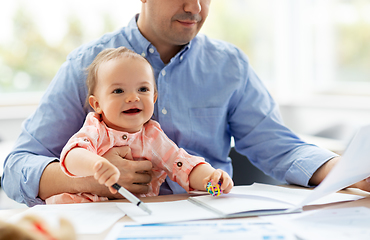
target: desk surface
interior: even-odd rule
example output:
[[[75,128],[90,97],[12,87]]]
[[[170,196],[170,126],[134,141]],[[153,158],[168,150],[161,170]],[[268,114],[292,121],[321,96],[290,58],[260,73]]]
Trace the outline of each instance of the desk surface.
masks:
[[[354,189],[347,189],[340,191],[341,193],[354,194],[358,195],[365,196],[365,198],[359,200],[348,202],[344,202],[328,204],[324,205],[306,206],[302,209],[305,211],[308,211],[316,209],[329,208],[338,208],[355,207],[362,206],[370,208],[370,193],[367,193],[360,190]],[[152,202],[173,201],[186,199],[191,195],[187,194],[179,194],[177,195],[168,195],[164,196],[148,197],[144,198],[144,202]],[[103,240],[107,235],[113,226],[100,234],[90,234],[78,235],[78,240]],[[16,214],[26,210],[27,208],[22,209],[18,209],[0,210],[0,219],[4,220]],[[119,220],[119,222],[127,222],[132,221],[127,215]],[[113,202],[126,202],[126,200],[113,200]],[[294,188],[302,188],[295,186],[288,186]]]

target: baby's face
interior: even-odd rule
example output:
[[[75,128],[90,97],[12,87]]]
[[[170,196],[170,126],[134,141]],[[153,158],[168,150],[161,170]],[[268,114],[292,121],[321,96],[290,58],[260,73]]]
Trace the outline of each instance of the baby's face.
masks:
[[[154,105],[157,96],[155,92],[153,72],[149,63],[143,59],[128,57],[123,57],[111,60],[102,64],[99,68],[98,73],[98,80],[95,92],[93,97],[97,100],[94,108],[96,112],[102,115],[103,119],[107,126],[116,130],[132,133],[139,131],[143,126],[152,116],[154,109]]]

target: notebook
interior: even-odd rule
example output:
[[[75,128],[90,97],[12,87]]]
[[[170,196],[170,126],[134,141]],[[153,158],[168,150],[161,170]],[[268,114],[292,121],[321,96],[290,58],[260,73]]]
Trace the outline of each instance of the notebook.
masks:
[[[255,183],[249,186],[235,186],[230,193],[215,197],[210,195],[206,195],[191,197],[187,200],[163,203],[147,203],[149,208],[154,211],[151,216],[139,212],[136,206],[133,207],[124,203],[120,203],[119,207],[130,217],[137,222],[144,223],[166,222],[220,218],[228,218],[254,216],[289,213],[301,211],[303,206],[336,202],[356,200],[362,198],[361,196],[339,193],[335,193],[338,191],[369,176],[370,176],[370,125],[361,127],[350,143],[343,156],[321,184],[313,190],[309,189],[295,188]]]
[[[216,219],[279,214],[292,212],[293,208],[295,213],[302,210],[294,207],[313,192],[313,190],[292,188],[256,183],[252,185],[248,186],[237,186],[232,189],[231,193],[215,197],[208,194],[200,196],[191,197],[185,200],[165,202],[152,202],[146,203],[152,212],[151,216],[140,209],[136,205],[129,203],[117,203],[117,206],[132,219],[136,222],[144,224],[149,223],[164,223],[195,220]],[[339,193],[332,193],[312,203],[313,204],[323,204],[335,202],[356,200],[362,198],[361,196]]]

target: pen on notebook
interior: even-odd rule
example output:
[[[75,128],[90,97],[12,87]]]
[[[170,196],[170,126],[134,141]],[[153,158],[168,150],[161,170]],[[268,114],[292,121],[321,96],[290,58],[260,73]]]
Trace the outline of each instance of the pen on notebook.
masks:
[[[132,203],[136,205],[144,211],[150,214],[152,213],[150,209],[148,208],[146,204],[139,199],[126,189],[118,184],[116,183],[111,186],[115,189],[123,196]]]

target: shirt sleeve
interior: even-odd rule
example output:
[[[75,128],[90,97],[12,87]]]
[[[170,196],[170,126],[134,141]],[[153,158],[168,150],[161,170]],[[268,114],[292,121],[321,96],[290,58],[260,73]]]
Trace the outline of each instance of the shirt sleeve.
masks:
[[[280,114],[278,106],[251,67],[247,61],[241,58],[240,64],[244,66],[245,70],[241,71],[245,75],[241,77],[245,80],[237,95],[237,103],[232,110],[229,118],[230,130],[235,140],[235,149],[240,153],[244,155],[256,166],[269,175],[281,181],[297,185],[307,186],[310,178],[317,169],[324,163],[337,155],[332,152],[307,143],[303,141],[289,129],[284,124]]]
[[[60,69],[44,94],[36,111],[23,123],[21,133],[16,142],[15,146],[6,159],[4,165],[4,170],[2,178],[2,186],[7,195],[18,202],[31,206],[44,203],[38,196],[40,178],[46,166],[53,161],[58,161],[61,150],[71,136],[80,129],[86,116],[86,111],[83,107],[87,92],[85,85],[84,67],[79,63],[86,60],[76,58],[67,60]]]
[[[150,144],[151,145],[146,148],[151,149],[152,155],[152,162],[154,166],[159,168],[165,171],[171,180],[176,182],[188,192],[191,190],[189,186],[189,175],[193,168],[200,164],[207,164],[203,158],[197,156],[193,156],[189,154],[183,149],[178,147],[174,142],[170,140],[162,130],[157,122],[152,121],[152,123],[149,128],[150,129],[145,129],[149,135],[149,139],[151,139]]]
[[[65,158],[68,153],[74,148],[78,147],[83,148],[93,153],[98,154],[98,150],[101,140],[104,136],[105,133],[102,126],[96,118],[94,118],[94,113],[89,113],[84,125],[77,133],[72,136],[62,150],[60,158],[60,164],[63,171],[69,176],[74,177],[79,177],[69,172],[65,165]]]

